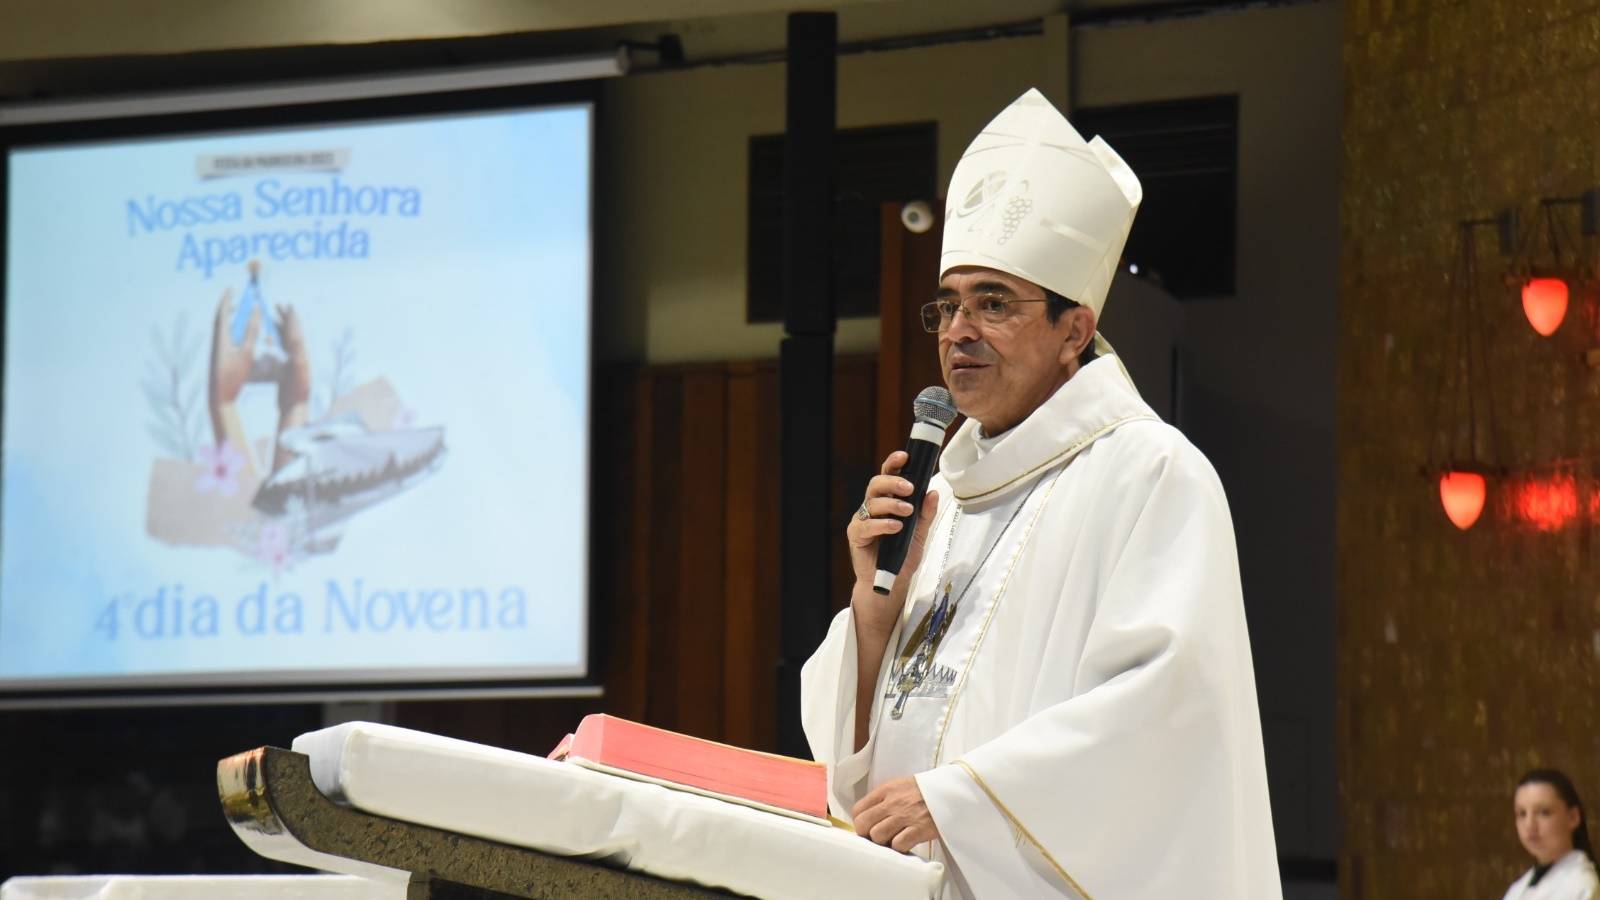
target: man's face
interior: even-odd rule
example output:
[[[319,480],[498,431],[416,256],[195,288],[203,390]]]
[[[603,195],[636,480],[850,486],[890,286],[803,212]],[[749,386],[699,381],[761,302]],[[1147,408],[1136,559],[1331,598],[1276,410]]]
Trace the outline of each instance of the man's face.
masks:
[[[938,298],[962,304],[963,308],[937,335],[942,373],[961,413],[982,423],[985,435],[997,435],[1016,425],[1046,400],[1077,371],[1077,358],[1094,334],[1094,314],[1086,306],[1071,309],[1053,324],[1048,319],[1045,302],[1010,302],[1001,321],[987,321],[978,312],[980,308],[996,309],[995,301],[1044,301],[1044,290],[1023,279],[991,269],[965,266],[954,268],[941,279]]]

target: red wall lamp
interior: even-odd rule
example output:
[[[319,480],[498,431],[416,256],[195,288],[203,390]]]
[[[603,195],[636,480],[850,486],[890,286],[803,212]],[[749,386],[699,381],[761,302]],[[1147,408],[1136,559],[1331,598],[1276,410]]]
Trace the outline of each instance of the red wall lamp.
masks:
[[[1544,253],[1536,263],[1526,243],[1518,253],[1507,279],[1509,285],[1519,290],[1524,313],[1531,327],[1541,336],[1550,337],[1560,327],[1567,313],[1571,294],[1575,289],[1590,293],[1596,284],[1596,271],[1585,259],[1578,242],[1571,237],[1557,215],[1558,208],[1577,206],[1580,211],[1580,233],[1589,238],[1600,232],[1600,189],[1592,189],[1576,196],[1540,198],[1541,229],[1528,229],[1524,242],[1538,241],[1533,232],[1541,230],[1545,245]],[[1596,357],[1590,364],[1600,363],[1600,354],[1591,354]]]
[[[1504,469],[1486,459],[1500,457],[1492,396],[1483,384],[1489,372],[1477,304],[1480,280],[1477,267],[1476,231],[1484,226],[1497,229],[1502,255],[1511,255],[1516,242],[1516,216],[1511,210],[1489,218],[1461,220],[1458,224],[1459,262],[1449,281],[1446,329],[1446,350],[1435,385],[1428,460],[1421,473],[1430,480],[1436,479],[1440,502],[1449,520],[1462,531],[1470,528],[1480,519],[1487,497],[1489,477],[1503,474]]]

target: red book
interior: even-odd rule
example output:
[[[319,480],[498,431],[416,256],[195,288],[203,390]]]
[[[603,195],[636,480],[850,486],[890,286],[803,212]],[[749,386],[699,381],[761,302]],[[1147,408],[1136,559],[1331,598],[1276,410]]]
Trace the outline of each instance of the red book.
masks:
[[[689,736],[602,714],[586,715],[573,735],[562,741],[550,757],[564,759],[596,770],[657,783],[824,824],[828,824],[826,767],[820,763],[745,749]]]

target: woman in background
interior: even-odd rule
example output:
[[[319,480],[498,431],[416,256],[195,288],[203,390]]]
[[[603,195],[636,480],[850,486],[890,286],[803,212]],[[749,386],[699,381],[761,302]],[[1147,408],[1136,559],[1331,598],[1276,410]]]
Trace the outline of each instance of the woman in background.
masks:
[[[1539,769],[1527,773],[1519,782],[1513,799],[1517,832],[1522,845],[1534,858],[1534,866],[1514,882],[1505,894],[1505,900],[1600,900],[1600,881],[1597,877],[1583,806],[1571,781],[1565,774],[1553,769]]]

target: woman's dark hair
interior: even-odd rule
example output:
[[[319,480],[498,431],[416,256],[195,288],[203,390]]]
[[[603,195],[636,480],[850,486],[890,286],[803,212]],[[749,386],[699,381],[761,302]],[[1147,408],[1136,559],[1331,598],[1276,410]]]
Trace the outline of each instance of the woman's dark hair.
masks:
[[[1536,783],[1547,785],[1554,789],[1568,807],[1577,808],[1580,813],[1579,821],[1572,833],[1572,843],[1574,848],[1582,851],[1594,862],[1595,856],[1588,833],[1586,811],[1571,780],[1561,771],[1553,769],[1535,769],[1525,774],[1517,784],[1517,788]]]
[[[1044,289],[1046,302],[1046,313],[1048,321],[1053,325],[1070,309],[1079,306],[1080,304],[1046,288]],[[1080,366],[1084,366],[1098,358],[1092,338],[1080,355],[1079,360]]]

